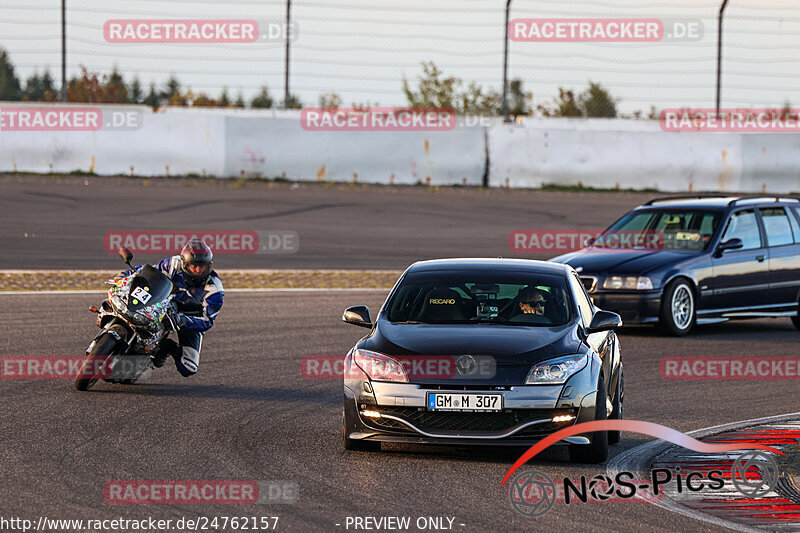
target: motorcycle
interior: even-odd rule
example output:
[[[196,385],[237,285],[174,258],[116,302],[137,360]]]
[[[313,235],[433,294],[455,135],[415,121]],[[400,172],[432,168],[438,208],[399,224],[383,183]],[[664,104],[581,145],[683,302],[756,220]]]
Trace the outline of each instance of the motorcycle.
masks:
[[[97,324],[102,330],[92,341],[86,351],[86,356],[74,381],[75,388],[80,391],[89,390],[100,378],[113,383],[133,384],[146,372],[153,367],[151,356],[157,354],[162,343],[172,331],[177,332],[176,320],[172,318],[178,311],[175,299],[175,286],[165,274],[150,265],[144,265],[137,273],[131,264],[133,254],[126,248],[120,248],[119,255],[133,272],[125,276],[118,276],[106,282],[110,286],[106,298],[99,307],[93,306],[88,309],[97,314]]]

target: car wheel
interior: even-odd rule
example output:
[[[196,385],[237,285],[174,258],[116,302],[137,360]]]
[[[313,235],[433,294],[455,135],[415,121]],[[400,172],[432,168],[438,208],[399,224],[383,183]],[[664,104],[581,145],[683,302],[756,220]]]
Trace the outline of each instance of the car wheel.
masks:
[[[623,419],[623,388],[624,384],[622,370],[620,370],[620,374],[612,403],[613,403],[613,409],[609,419],[618,420]],[[608,432],[608,444],[618,444],[621,439],[621,431],[616,430]]]
[[[605,462],[608,457],[608,431],[601,431],[599,432],[593,432],[591,444],[587,445],[569,445],[569,452],[570,461],[576,463],[581,463],[596,464]],[[598,389],[596,399],[595,420],[607,420],[606,394],[605,383],[602,377],[598,380]]]
[[[343,409],[342,417],[343,439],[344,449],[352,451],[372,451],[376,452],[381,451],[381,447],[380,442],[350,439],[347,435],[347,430],[346,417]]]
[[[674,336],[685,336],[690,332],[695,323],[696,316],[695,295],[691,285],[686,279],[678,279],[669,283],[663,293],[661,305],[660,324],[663,331]]]

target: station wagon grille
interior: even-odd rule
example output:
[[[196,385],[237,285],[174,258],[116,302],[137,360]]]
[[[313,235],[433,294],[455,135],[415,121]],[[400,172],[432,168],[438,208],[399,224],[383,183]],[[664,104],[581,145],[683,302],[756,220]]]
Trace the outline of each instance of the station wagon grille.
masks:
[[[588,292],[592,292],[595,288],[597,283],[597,277],[591,276],[580,276],[581,281]]]

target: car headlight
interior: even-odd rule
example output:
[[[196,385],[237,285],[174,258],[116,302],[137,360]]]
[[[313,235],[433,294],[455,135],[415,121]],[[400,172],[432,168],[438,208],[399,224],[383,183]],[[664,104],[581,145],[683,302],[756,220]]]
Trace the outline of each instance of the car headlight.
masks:
[[[651,279],[645,276],[609,276],[604,280],[603,287],[605,289],[617,289],[640,290],[648,290],[653,289],[653,285]]]
[[[352,360],[371,380],[408,383],[408,377],[401,363],[397,360],[389,356],[366,350],[357,349],[353,351]]]
[[[572,376],[584,368],[588,361],[588,357],[585,353],[554,358],[535,364],[531,369],[525,381],[525,385],[558,385],[563,384]]]

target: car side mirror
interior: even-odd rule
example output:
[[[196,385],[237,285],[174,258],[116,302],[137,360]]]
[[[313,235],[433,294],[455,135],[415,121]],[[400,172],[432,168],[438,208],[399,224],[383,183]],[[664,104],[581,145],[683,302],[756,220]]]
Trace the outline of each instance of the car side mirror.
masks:
[[[370,317],[370,312],[367,306],[360,305],[350,307],[345,310],[342,316],[342,320],[347,323],[368,328],[372,328],[373,324]]]
[[[616,313],[604,310],[597,310],[594,315],[589,326],[586,330],[587,334],[616,329],[622,326],[622,318]]]
[[[118,251],[119,255],[123,261],[125,263],[132,268],[131,263],[130,263],[133,257],[133,255],[131,251],[127,248],[123,248],[121,247]]]
[[[721,257],[724,251],[729,250],[734,250],[743,248],[743,243],[741,239],[737,238],[733,238],[718,245],[715,256]]]

